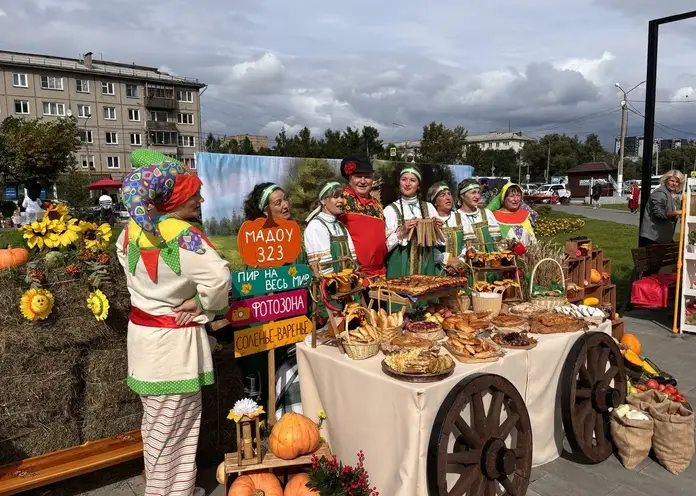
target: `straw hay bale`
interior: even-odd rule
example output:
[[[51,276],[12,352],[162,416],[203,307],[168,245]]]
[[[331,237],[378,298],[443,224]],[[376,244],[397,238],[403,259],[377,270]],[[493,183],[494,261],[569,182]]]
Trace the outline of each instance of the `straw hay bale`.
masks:
[[[85,409],[81,429],[83,442],[94,441],[119,435],[128,432],[140,430],[142,415],[142,405],[139,399],[138,401],[129,403],[123,403],[99,409]]]
[[[67,422],[61,421],[51,423],[41,424],[28,428],[16,430],[9,436],[0,437],[0,465],[14,462],[24,459],[81,445],[79,425],[76,421]]]

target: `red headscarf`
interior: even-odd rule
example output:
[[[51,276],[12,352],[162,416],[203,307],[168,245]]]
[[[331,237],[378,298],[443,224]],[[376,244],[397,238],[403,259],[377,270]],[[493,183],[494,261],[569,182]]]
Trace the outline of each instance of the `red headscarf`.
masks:
[[[193,174],[182,175],[175,176],[175,183],[171,195],[166,199],[164,203],[159,203],[155,205],[158,211],[164,212],[168,212],[183,204],[196,194],[199,190],[202,184],[202,182],[198,176]]]

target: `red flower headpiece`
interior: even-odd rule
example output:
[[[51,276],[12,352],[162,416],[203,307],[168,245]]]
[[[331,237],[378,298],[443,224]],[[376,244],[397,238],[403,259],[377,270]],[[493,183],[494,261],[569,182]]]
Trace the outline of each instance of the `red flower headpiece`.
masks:
[[[356,162],[352,161],[348,162],[347,162],[344,168],[346,175],[351,175],[356,171],[357,167],[357,166]]]

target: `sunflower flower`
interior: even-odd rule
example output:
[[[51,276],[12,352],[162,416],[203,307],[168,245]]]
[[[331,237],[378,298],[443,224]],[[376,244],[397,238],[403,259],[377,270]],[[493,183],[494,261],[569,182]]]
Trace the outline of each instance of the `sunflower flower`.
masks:
[[[29,320],[33,321],[46,319],[50,314],[53,308],[54,302],[54,297],[50,291],[43,289],[28,289],[23,295],[20,300],[20,309],[24,317]]]
[[[69,214],[69,210],[67,206],[61,203],[56,203],[50,205],[46,210],[44,214],[43,220],[48,222],[55,220],[67,220],[71,218]]]
[[[82,231],[85,245],[86,248],[95,251],[103,250],[107,247],[112,236],[112,230],[110,225],[106,223],[99,225],[95,224],[97,223],[81,221],[79,225]]]
[[[76,219],[71,219],[63,217],[63,218],[48,221],[47,226],[47,232],[52,234],[46,238],[45,243],[50,248],[60,248],[67,247],[78,242],[79,241],[82,230]]]
[[[108,317],[109,303],[108,299],[100,290],[96,290],[89,294],[87,300],[88,307],[92,312],[97,320],[102,321]]]
[[[48,230],[47,227],[47,223],[43,221],[36,221],[30,224],[26,224],[19,228],[19,230],[24,232],[23,236],[26,241],[27,246],[31,249],[37,246],[39,250],[43,250],[46,245],[46,238]]]

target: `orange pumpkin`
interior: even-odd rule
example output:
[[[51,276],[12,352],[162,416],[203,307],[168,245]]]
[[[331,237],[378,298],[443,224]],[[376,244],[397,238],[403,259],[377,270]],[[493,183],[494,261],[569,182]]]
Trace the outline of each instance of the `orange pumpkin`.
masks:
[[[228,496],[283,496],[283,491],[280,482],[276,476],[270,473],[258,473],[239,476],[232,484],[228,492]]]
[[[278,267],[294,262],[300,254],[301,248],[301,233],[299,225],[291,220],[280,219],[271,217],[263,218],[252,221],[247,221],[242,224],[238,234],[238,250],[244,262],[251,267],[265,268]]]
[[[600,272],[595,269],[591,269],[591,277],[590,279],[592,284],[596,284],[601,282],[601,276]]]
[[[621,344],[625,345],[637,355],[640,355],[641,349],[641,344],[639,340],[635,335],[631,334],[624,334],[621,339]]]
[[[269,438],[269,446],[272,453],[276,456],[282,459],[289,460],[294,459],[300,456],[312,453],[318,449],[320,444],[320,435],[318,427],[312,420],[300,414],[291,412],[283,415],[273,428]]]
[[[23,248],[13,248],[9,245],[7,249],[0,249],[0,270],[9,268],[22,266],[29,261],[29,252]]]
[[[313,489],[308,488],[306,484],[309,480],[308,474],[304,473],[299,473],[291,477],[285,488],[284,496],[312,496],[317,495],[320,493]]]

